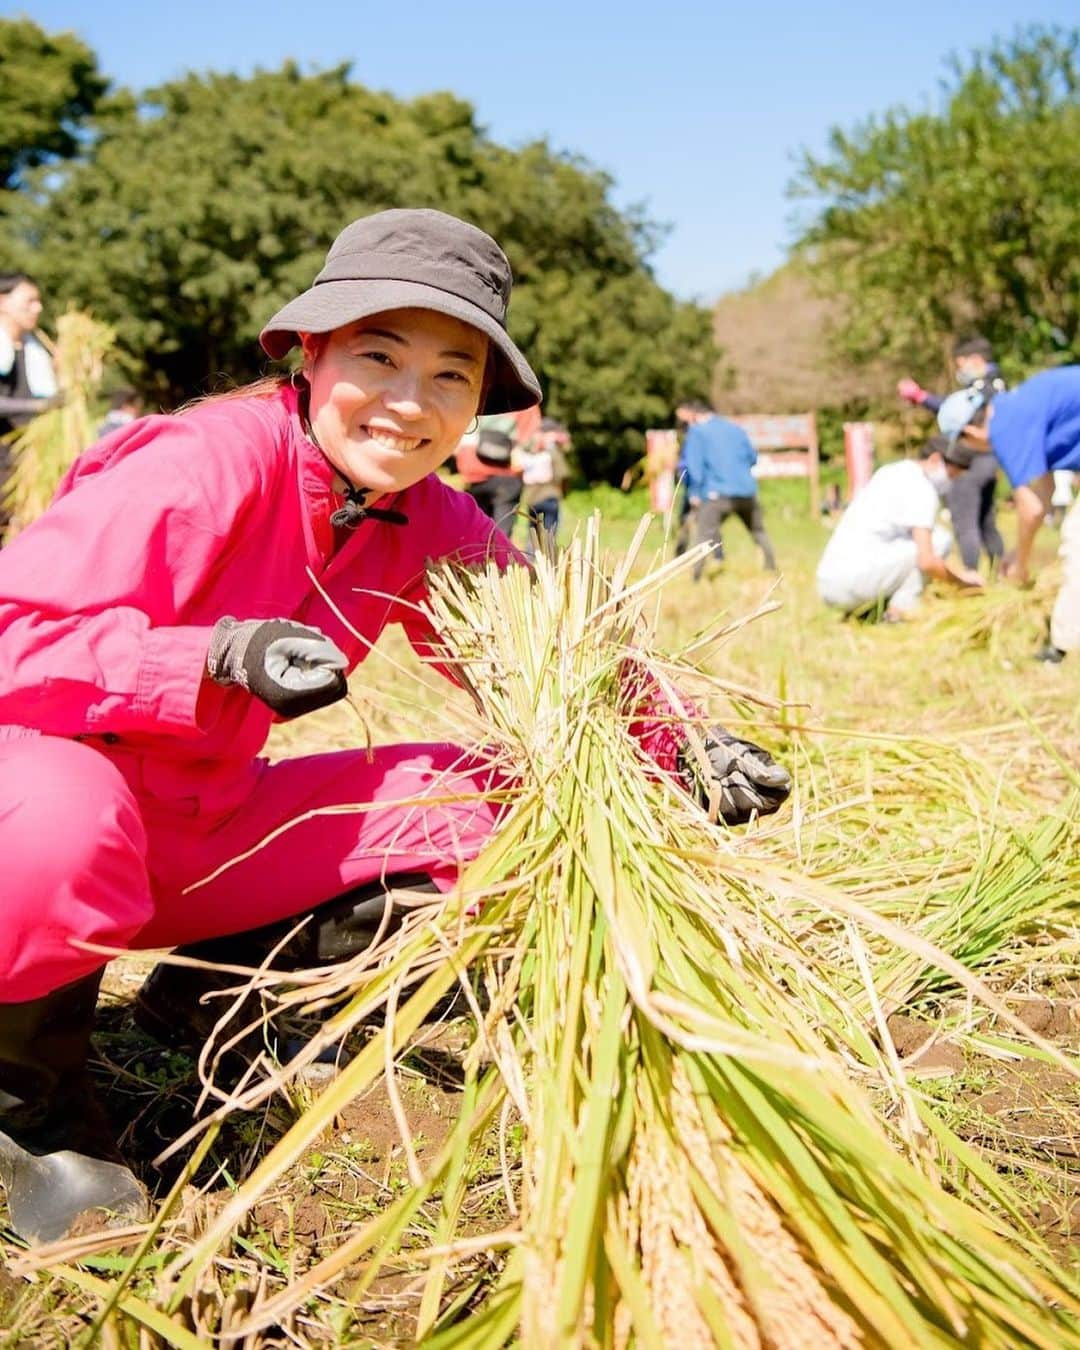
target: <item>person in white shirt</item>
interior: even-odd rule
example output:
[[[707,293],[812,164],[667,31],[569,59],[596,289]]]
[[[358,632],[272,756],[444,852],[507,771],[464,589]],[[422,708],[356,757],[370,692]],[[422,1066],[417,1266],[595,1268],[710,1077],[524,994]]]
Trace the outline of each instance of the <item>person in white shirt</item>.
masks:
[[[926,576],[970,587],[984,584],[977,571],[952,565],[945,559],[952,542],[949,531],[935,522],[950,481],[968,469],[974,452],[941,436],[934,436],[923,446],[918,460],[904,460],[882,466],[856,495],[837,524],[815,574],[821,600],[850,614],[881,611],[888,622],[906,618],[918,604]]]

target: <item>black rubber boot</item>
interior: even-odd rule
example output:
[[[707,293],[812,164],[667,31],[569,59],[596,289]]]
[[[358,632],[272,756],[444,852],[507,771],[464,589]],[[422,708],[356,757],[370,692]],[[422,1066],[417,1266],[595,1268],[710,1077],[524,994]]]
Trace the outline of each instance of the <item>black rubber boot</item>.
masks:
[[[1047,640],[1041,648],[1034,654],[1034,659],[1045,664],[1061,664],[1067,653],[1054,645],[1051,641]]]
[[[397,874],[387,880],[358,887],[318,907],[304,927],[278,950],[267,968],[286,972],[348,959],[369,948],[387,917],[384,936],[399,926],[405,912],[400,907],[386,915],[389,892],[438,893],[438,888],[426,874]],[[213,1032],[228,1006],[228,1000],[204,996],[243,985],[243,976],[162,963],[152,971],[137,994],[133,1013],[136,1024],[162,1044],[197,1052]],[[259,968],[299,922],[298,916],[264,927],[176,948],[175,954],[219,965]],[[259,1013],[258,993],[252,993],[235,1013],[230,1024],[238,1029],[253,1022]],[[300,1045],[287,1042],[272,1046],[281,1062],[293,1057]],[[331,1060],[335,1053],[331,1047],[325,1055]]]
[[[101,971],[33,1001],[0,1005],[0,1181],[5,1187],[11,1228],[29,1242],[54,1242],[79,1229],[142,1221],[149,1216],[148,1194],[120,1157],[112,1131],[87,1074],[86,1063]]]

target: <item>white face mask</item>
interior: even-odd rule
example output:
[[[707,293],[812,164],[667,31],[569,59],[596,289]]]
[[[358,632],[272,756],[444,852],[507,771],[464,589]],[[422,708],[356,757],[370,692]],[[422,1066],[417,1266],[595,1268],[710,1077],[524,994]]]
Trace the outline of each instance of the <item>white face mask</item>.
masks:
[[[950,478],[946,466],[935,469],[926,469],[927,477],[939,496],[944,496],[949,486]]]

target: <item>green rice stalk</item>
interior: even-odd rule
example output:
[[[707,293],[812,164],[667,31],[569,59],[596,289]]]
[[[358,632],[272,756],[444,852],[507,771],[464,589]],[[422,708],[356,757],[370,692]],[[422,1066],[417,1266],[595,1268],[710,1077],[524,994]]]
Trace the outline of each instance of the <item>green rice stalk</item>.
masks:
[[[172,1347],[176,1350],[205,1350],[205,1342],[157,1308],[130,1292],[123,1294],[119,1307],[140,1327],[159,1338],[161,1344]],[[54,1267],[54,1273],[86,1292],[92,1293],[107,1301],[111,1291],[111,1284],[78,1267]]]
[[[243,1185],[200,1242],[176,1263],[189,1282],[259,1195],[383,1068],[385,1039],[400,1050],[459,970],[474,968],[493,995],[468,1064],[490,1054],[485,1103],[453,1134],[418,1186],[367,1227],[347,1258],[371,1251],[364,1286],[390,1261],[407,1259],[406,1224],[422,1199],[443,1188],[437,1255],[413,1254],[430,1275],[422,1306],[425,1329],[446,1286],[463,1159],[509,1094],[524,1125],[517,1241],[482,1312],[458,1324],[444,1316],[430,1345],[621,1345],[732,1344],[1078,1345],[1076,1289],[1041,1246],[979,1208],[980,1188],[966,1189],[962,1167],[947,1190],[941,1164],[963,1149],[939,1121],[932,1130],[851,992],[859,966],[853,944],[837,946],[835,972],[806,937],[844,917],[865,953],[882,933],[978,990],[954,960],[838,892],[755,856],[755,842],[708,828],[692,803],[645,759],[628,731],[627,668],[666,684],[672,663],[653,657],[644,609],[661,581],[610,580],[594,526],[556,562],[482,576],[443,571],[432,576],[431,614],[453,664],[519,786],[502,830],[464,875],[460,890],[382,954],[382,964],[338,976],[337,993],[352,996],[332,1027],[340,1033],[422,966],[428,977]],[[340,1251],[283,1294],[256,1307],[239,1333],[267,1325],[342,1267]],[[819,919],[800,934],[785,922],[818,906]]]
[[[1080,879],[1080,794],[1071,792],[1059,812],[1049,814],[1026,832],[1003,824],[977,835],[976,846],[947,847],[945,821],[933,848],[898,863],[895,855],[874,847],[872,862],[864,848],[851,850],[851,857],[831,857],[827,879],[872,906],[875,913],[893,920],[984,977],[998,979],[1018,963],[1021,943],[1027,959],[1039,950],[1031,942],[1046,935],[1077,939],[1076,894]],[[884,937],[869,937],[875,989],[888,1010],[916,1007],[956,992],[955,979],[927,961],[924,954],[900,948]],[[836,960],[836,947],[848,944],[846,929],[811,905],[800,912],[793,905],[784,918],[825,961]],[[890,823],[877,794],[870,803],[878,806],[879,826]],[[891,820],[894,850],[903,823]],[[856,998],[856,972],[851,972],[847,991]],[[769,850],[779,855],[782,844]]]

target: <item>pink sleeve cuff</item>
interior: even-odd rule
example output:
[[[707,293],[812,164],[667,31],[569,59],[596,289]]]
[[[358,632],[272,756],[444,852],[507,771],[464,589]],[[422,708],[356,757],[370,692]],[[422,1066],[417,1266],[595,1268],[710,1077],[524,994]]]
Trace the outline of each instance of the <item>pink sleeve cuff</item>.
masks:
[[[201,687],[206,676],[206,663],[211,630],[203,626],[152,628],[144,640],[134,701],[134,711],[154,721],[181,730],[198,731],[196,709]]]

